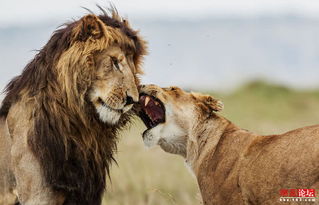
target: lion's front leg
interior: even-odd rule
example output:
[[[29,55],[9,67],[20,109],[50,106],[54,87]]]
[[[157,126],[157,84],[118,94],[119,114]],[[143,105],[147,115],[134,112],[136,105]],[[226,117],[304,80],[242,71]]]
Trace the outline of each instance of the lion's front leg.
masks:
[[[62,205],[64,201],[64,197],[52,191],[50,187],[46,185],[45,181],[43,177],[40,165],[28,147],[25,139],[21,139],[19,140],[14,140],[15,142],[12,147],[11,155],[12,159],[12,166],[14,171],[14,175],[16,179],[16,185],[18,198],[20,203],[24,205]]]
[[[12,143],[11,140],[6,121],[5,119],[0,119],[0,205],[14,205],[17,201],[17,197],[15,193],[14,194],[15,184],[15,180],[10,166],[11,162],[10,152]]]
[[[0,205],[15,205],[18,201],[16,191],[14,188],[15,187],[15,183],[13,175],[9,170],[0,170],[0,181],[1,185],[0,190]]]
[[[12,142],[10,155],[11,159],[11,169],[14,175],[16,183],[16,189],[19,201],[23,205],[63,205],[64,198],[59,196],[47,185],[42,173],[42,169],[38,161],[31,150],[28,144],[28,136],[33,132],[33,121],[28,120],[32,117],[32,104],[18,103],[11,107],[10,111],[7,117],[7,122],[8,130]]]

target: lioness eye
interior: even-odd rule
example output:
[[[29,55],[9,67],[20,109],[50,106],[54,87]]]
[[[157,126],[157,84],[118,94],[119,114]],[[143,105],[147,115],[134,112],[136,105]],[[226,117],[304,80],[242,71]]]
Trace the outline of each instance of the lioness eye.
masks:
[[[111,57],[112,62],[115,67],[119,70],[120,69],[118,59],[114,57]]]

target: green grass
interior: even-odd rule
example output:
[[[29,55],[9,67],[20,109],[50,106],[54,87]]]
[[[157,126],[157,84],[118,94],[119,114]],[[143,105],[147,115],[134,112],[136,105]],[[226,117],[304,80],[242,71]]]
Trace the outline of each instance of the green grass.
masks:
[[[195,178],[192,176],[184,165],[184,161],[181,157],[165,153],[158,148],[148,149],[144,148],[141,135],[145,128],[138,119],[129,129],[122,132],[117,157],[118,165],[113,164],[111,172],[112,182],[108,183],[109,186],[104,198],[104,205],[170,205],[197,205],[201,204],[200,197]],[[319,120],[319,91],[299,91],[286,88],[282,86],[274,85],[258,81],[247,84],[231,94],[212,94],[224,102],[226,108],[220,114],[226,117],[240,127],[262,134],[271,134],[280,133],[303,126],[318,124]]]
[[[264,82],[256,81],[246,85],[229,95],[224,96],[222,95],[218,95],[225,104],[225,109],[221,114],[241,127],[263,134],[277,133],[300,127],[319,123],[319,90],[309,91],[299,91],[276,85],[272,85]]]

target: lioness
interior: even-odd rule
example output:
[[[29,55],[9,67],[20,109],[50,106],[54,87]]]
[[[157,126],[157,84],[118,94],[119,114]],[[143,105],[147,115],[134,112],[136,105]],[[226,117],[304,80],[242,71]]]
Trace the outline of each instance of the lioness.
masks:
[[[139,103],[141,108],[139,115],[144,122],[148,129],[143,133],[143,139],[146,146],[159,145],[164,151],[183,156],[196,177],[202,194],[204,205],[221,204],[283,204],[280,200],[280,190],[291,188],[297,189],[308,188],[314,189],[319,187],[319,125],[302,128],[280,135],[261,136],[240,128],[221,116],[214,113],[223,109],[223,104],[219,101],[210,96],[186,92],[176,87],[162,88],[154,85],[142,86]]]

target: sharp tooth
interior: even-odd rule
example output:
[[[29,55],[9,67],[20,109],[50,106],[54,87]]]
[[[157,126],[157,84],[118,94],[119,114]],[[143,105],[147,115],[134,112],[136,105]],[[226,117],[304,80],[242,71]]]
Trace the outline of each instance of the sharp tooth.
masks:
[[[159,104],[156,100],[155,103],[156,105],[160,105]]]
[[[150,100],[150,98],[151,97],[147,96],[146,95],[145,102],[144,106],[146,107]]]

